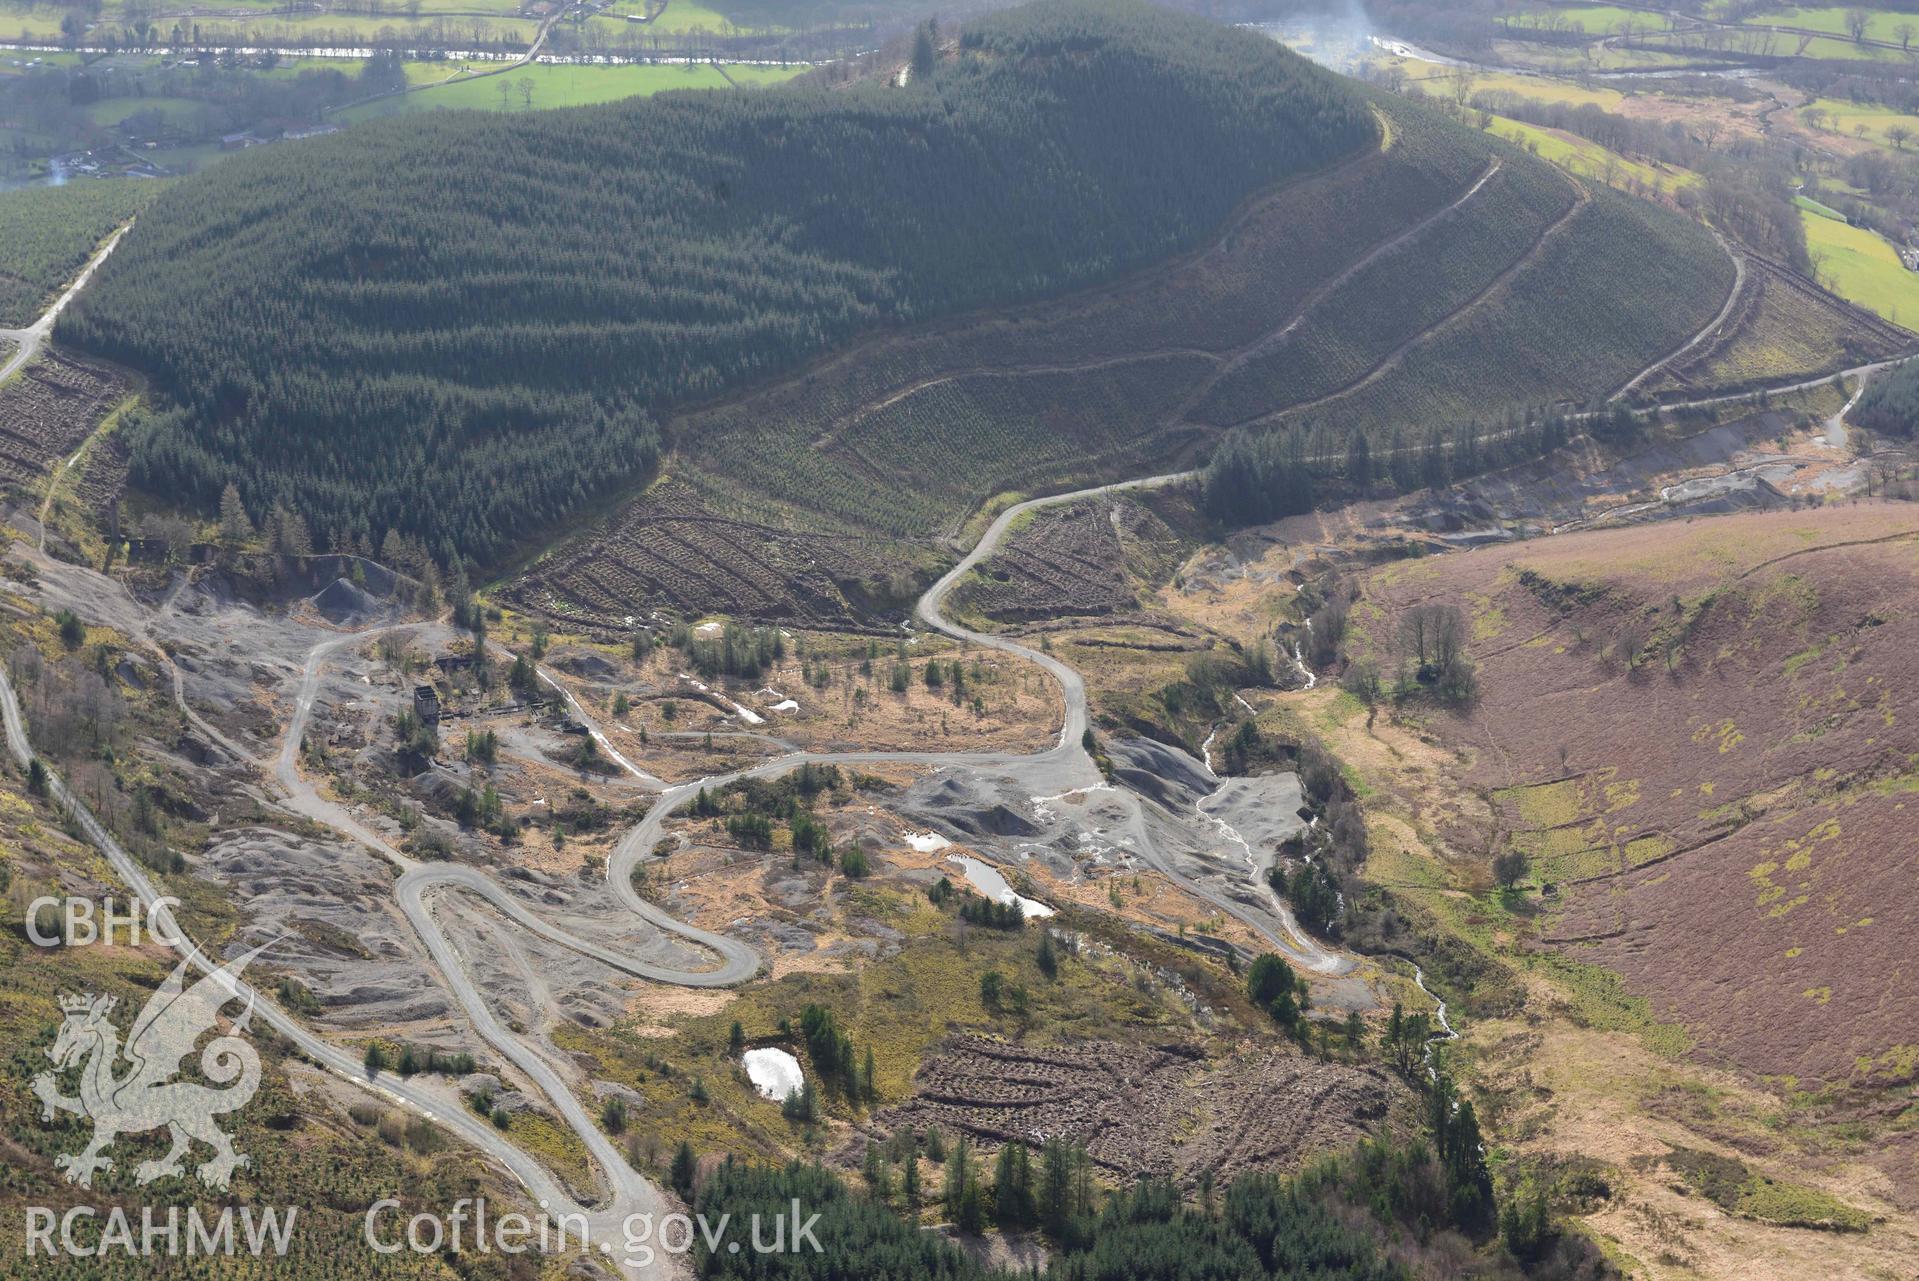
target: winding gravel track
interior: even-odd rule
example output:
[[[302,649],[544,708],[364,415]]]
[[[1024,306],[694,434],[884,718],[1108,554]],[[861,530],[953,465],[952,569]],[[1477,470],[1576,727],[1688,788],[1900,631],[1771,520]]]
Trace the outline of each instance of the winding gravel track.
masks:
[[[590,1152],[603,1177],[603,1200],[595,1207],[579,1206],[539,1164],[486,1124],[447,1101],[444,1091],[380,1077],[374,1087],[439,1121],[502,1162],[536,1198],[555,1211],[584,1214],[602,1239],[610,1239],[629,1215],[662,1215],[667,1205],[656,1187],[634,1172],[549,1061],[497,1020],[461,956],[434,916],[433,898],[439,891],[478,895],[510,921],[535,935],[635,977],[690,987],[723,987],[743,982],[760,972],[762,958],[746,944],[674,919],[641,896],[631,880],[634,867],[655,855],[669,817],[704,787],[720,786],[737,777],[778,775],[806,763],[893,762],[1015,771],[1036,790],[1077,791],[1104,783],[1080,741],[1088,723],[1084,683],[1077,672],[1050,655],[950,622],[941,611],[942,602],[964,575],[994,552],[1019,518],[1029,511],[1123,490],[1164,486],[1187,478],[1181,472],[1032,500],[1002,512],[971,552],[921,597],[917,615],[929,626],[967,642],[1023,657],[1048,671],[1061,685],[1065,708],[1059,740],[1051,749],[1031,755],[932,752],[794,753],[737,773],[666,787],[608,861],[608,886],[629,911],[656,930],[688,940],[714,953],[719,964],[707,970],[687,970],[637,959],[609,946],[582,939],[543,919],[476,867],[412,860],[320,793],[298,771],[299,752],[317,702],[326,662],[338,652],[409,624],[390,625],[329,638],[310,651],[273,770],[293,809],[370,847],[401,870],[395,889],[399,905],[478,1035],[538,1087]],[[1209,901],[1253,925],[1301,964],[1322,972],[1344,972],[1353,962],[1325,951],[1287,920],[1287,935],[1279,935],[1240,905],[1191,882],[1157,854],[1134,801],[1130,824],[1135,850]],[[297,1022],[262,999],[270,1024],[288,1034],[307,1055],[361,1084],[370,1084],[351,1056],[307,1032]],[[151,902],[157,891],[89,814],[82,824],[139,896]],[[0,673],[10,746],[23,761],[32,756],[11,690]],[[658,1258],[648,1267],[627,1266],[632,1276],[662,1275],[667,1263]],[[573,710],[595,728],[585,710],[573,701]],[[197,949],[185,943],[199,965],[208,965]]]
[[[236,985],[236,996],[253,1002],[256,1016],[293,1044],[302,1055],[325,1069],[397,1103],[406,1105],[497,1160],[539,1201],[561,1207],[573,1204],[558,1183],[541,1164],[520,1150],[484,1120],[462,1107],[452,1092],[423,1079],[382,1075],[370,1080],[357,1056],[309,1032],[302,1023],[283,1012],[271,999],[240,980]],[[147,908],[152,927],[201,973],[211,973],[219,967],[180,928],[142,866],[126,852],[52,768],[47,767],[50,796],[63,808]],[[35,758],[10,674],[0,665],[0,709],[7,749],[23,769]]]
[[[1746,257],[1734,250],[1730,243],[1716,230],[1711,230],[1715,240],[1731,260],[1734,270],[1733,282],[1720,309],[1705,325],[1683,344],[1644,367],[1608,398],[1613,402],[1627,397],[1651,376],[1667,367],[1717,334],[1732,313],[1743,293],[1747,274]]]
[[[544,1166],[459,1102],[453,1090],[419,1078],[369,1077],[357,1057],[314,1034],[268,999],[240,983],[237,994],[254,999],[259,1016],[312,1062],[429,1118],[500,1162],[549,1213],[581,1213],[599,1241],[616,1241],[628,1215],[661,1215],[668,1206],[657,1188],[631,1168],[548,1059],[500,1024],[432,910],[437,891],[474,894],[526,931],[629,975],[684,986],[721,988],[756,976],[762,960],[747,944],[674,919],[641,896],[632,881],[633,868],[655,856],[668,818],[705,786],[721,786],[735,778],[775,776],[807,763],[894,762],[1014,773],[1036,792],[1072,793],[1105,787],[1103,778],[1080,742],[1088,724],[1085,682],[1068,664],[1003,637],[971,630],[949,620],[941,608],[955,585],[998,548],[1018,520],[1029,512],[1109,493],[1162,487],[1193,478],[1183,471],[1029,500],[1001,512],[969,553],[922,596],[915,611],[925,625],[968,643],[1018,656],[1046,670],[1061,686],[1065,712],[1056,745],[1036,754],[921,752],[793,753],[739,772],[670,787],[621,758],[622,766],[659,797],[608,859],[608,885],[625,908],[657,931],[687,940],[715,954],[717,965],[688,971],[631,957],[615,948],[579,938],[543,919],[476,867],[418,861],[402,853],[302,777],[297,762],[328,659],[340,650],[413,624],[395,624],[329,638],[310,651],[273,771],[285,791],[287,807],[348,836],[389,860],[400,872],[395,888],[400,906],[480,1037],[534,1082],[589,1151],[602,1176],[602,1199],[594,1206],[578,1205]],[[1350,971],[1355,961],[1324,948],[1299,929],[1280,902],[1273,906],[1285,929],[1275,932],[1263,915],[1186,877],[1152,839],[1139,798],[1117,788],[1130,812],[1126,825],[1131,848],[1164,875],[1255,929],[1301,966],[1327,975]],[[50,792],[142,901],[178,951],[205,973],[217,967],[175,924],[149,877],[57,776],[49,772]],[[22,345],[0,373],[10,375],[37,354],[59,313],[117,244],[125,228],[109,239],[59,301],[30,329],[0,333]],[[34,758],[24,719],[8,674],[0,667],[0,711],[8,750],[23,767]],[[667,1276],[669,1261],[657,1255],[647,1266],[616,1259],[629,1276]],[[603,744],[605,735],[570,694],[571,708]],[[1895,359],[1848,372],[1862,375],[1898,363]],[[1691,403],[1710,406],[1747,397],[1729,396]],[[175,698],[186,707],[176,667]],[[1775,389],[1781,391],[1816,385],[1820,379]]]
[[[969,643],[1018,656],[1039,665],[1060,683],[1065,707],[1060,738],[1050,750],[1030,755],[931,752],[793,753],[747,770],[667,787],[608,860],[608,884],[621,904],[647,924],[712,950],[720,964],[710,970],[682,971],[629,957],[613,948],[578,938],[544,920],[474,867],[413,861],[323,796],[298,771],[298,752],[313,713],[326,660],[342,649],[415,624],[398,624],[332,637],[311,650],[273,772],[287,793],[287,807],[345,834],[388,858],[401,873],[395,887],[400,905],[480,1037],[535,1082],[586,1146],[605,1179],[604,1199],[595,1207],[578,1205],[544,1166],[458,1102],[450,1090],[416,1078],[369,1077],[355,1056],[324,1040],[242,982],[239,994],[253,997],[261,1017],[309,1059],[348,1080],[420,1113],[499,1161],[546,1210],[584,1215],[598,1240],[615,1240],[628,1215],[661,1215],[667,1205],[656,1187],[634,1172],[548,1061],[499,1023],[433,914],[430,891],[451,889],[480,896],[508,919],[537,935],[635,977],[693,987],[728,986],[757,974],[761,958],[746,944],[676,920],[642,897],[632,883],[632,870],[657,850],[668,818],[704,787],[721,786],[735,778],[775,776],[807,763],[895,762],[1016,772],[1037,791],[1074,792],[1100,787],[1104,781],[1079,742],[1088,724],[1084,682],[1077,672],[1051,655],[954,623],[941,612],[945,599],[966,574],[996,551],[1018,520],[1031,511],[1115,492],[1166,487],[1195,477],[1188,470],[1023,501],[1000,514],[969,553],[922,595],[915,612],[927,626]],[[1193,882],[1155,847],[1136,796],[1119,789],[1130,808],[1129,843],[1151,866],[1260,933],[1301,966],[1327,975],[1348,972],[1354,961],[1322,947],[1297,927],[1281,902],[1273,905],[1285,927],[1283,933],[1238,902]],[[142,901],[152,909],[160,896],[148,876],[55,774],[49,777],[53,794]],[[0,667],[0,707],[9,752],[24,766],[33,755],[12,683]],[[205,973],[217,968],[159,906],[154,917],[180,952]],[[667,1261],[657,1257],[647,1268],[620,1261],[629,1276],[666,1276]],[[1901,357],[1846,372],[1857,377],[1902,363]],[[1774,393],[1803,389],[1828,381],[1830,376],[1773,388]],[[1689,402],[1706,406],[1751,398],[1756,392]],[[589,715],[574,701],[574,711],[595,728]]]

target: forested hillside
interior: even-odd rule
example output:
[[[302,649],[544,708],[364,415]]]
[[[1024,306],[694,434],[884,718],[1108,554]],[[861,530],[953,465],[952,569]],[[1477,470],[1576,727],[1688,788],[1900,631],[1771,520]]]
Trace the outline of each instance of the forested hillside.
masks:
[[[1873,431],[1909,439],[1919,432],[1919,362],[1912,362],[1882,374],[1872,380],[1861,395],[1852,416],[1854,422]]]
[[[0,271],[0,327],[23,327],[33,322],[64,283],[71,280],[113,228],[128,219],[156,193],[157,183],[128,180],[99,180],[48,187],[30,187],[0,193],[0,247],[4,247],[6,264]]]
[[[1064,488],[1173,470],[1201,459],[1235,431],[1274,464],[1308,458],[1314,472],[1338,472],[1355,437],[1395,485],[1424,483],[1426,453],[1459,476],[1490,465],[1489,442],[1538,443],[1542,433],[1508,434],[1509,419],[1553,405],[1594,405],[1686,343],[1723,307],[1736,277],[1731,259],[1705,229],[1669,211],[1581,182],[1498,138],[1402,100],[1373,97],[1383,142],[1253,199],[1202,248],[1106,287],[1037,303],[995,308],[883,336],[745,393],[670,415],[664,431],[683,447],[668,467],[676,483],[655,488],[531,566],[506,594],[519,605],[574,625],[590,619],[610,628],[643,607],[843,625],[900,609],[911,599],[910,567],[995,495]]]
[[[257,516],[276,501],[302,513],[324,540],[378,542],[389,528],[421,537],[439,558],[487,561],[655,465],[660,411],[790,367],[864,330],[983,304],[1047,295],[1159,259],[1201,239],[1252,191],[1368,147],[1377,126],[1350,88],[1262,38],[1124,0],[1058,0],[970,24],[930,78],[725,95],[688,92],[599,108],[504,117],[474,113],[360,126],[324,140],[240,156],[158,199],[61,328],[62,338],[147,372],[163,403],[132,435],[135,482],[208,511],[231,480]]]

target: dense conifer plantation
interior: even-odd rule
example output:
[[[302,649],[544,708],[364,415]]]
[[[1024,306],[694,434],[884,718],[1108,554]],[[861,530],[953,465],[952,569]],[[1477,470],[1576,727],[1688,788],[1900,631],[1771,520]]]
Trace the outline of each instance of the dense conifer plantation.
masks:
[[[1852,414],[1853,421],[1873,431],[1909,439],[1919,432],[1919,362],[1913,362],[1877,376],[1867,386]]]
[[[599,108],[522,114],[452,113],[367,124],[329,138],[242,155],[160,197],[61,328],[63,338],[148,372],[163,406],[131,432],[136,483],[210,513],[231,481],[256,518],[278,502],[303,515],[322,543],[361,539],[376,547],[390,528],[421,538],[437,558],[488,561],[649,471],[660,453],[655,420],[669,406],[718,396],[876,327],[1079,286],[1162,257],[1204,237],[1250,192],[1368,144],[1376,126],[1343,83],[1259,37],[1123,0],[1055,0],[968,25],[928,79],[734,93],[676,93]]]

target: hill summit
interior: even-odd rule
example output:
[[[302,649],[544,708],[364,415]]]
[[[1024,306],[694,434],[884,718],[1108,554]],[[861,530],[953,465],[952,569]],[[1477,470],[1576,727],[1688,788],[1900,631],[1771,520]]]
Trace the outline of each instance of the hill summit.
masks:
[[[1352,87],[1258,36],[1124,0],[1054,0],[976,21],[940,52],[930,75],[737,93],[683,92],[602,107],[507,116],[466,112],[367,124],[324,139],[237,157],[158,199],[61,328],[62,338],[148,373],[163,406],[131,431],[135,483],[210,512],[230,481],[256,515],[284,503],[330,543],[377,545],[389,530],[420,538],[441,561],[497,559],[512,543],[647,475],[660,456],[656,417],[665,407],[718,397],[878,327],[1045,295],[1111,277],[1195,244],[1251,192],[1372,145],[1378,126]]]

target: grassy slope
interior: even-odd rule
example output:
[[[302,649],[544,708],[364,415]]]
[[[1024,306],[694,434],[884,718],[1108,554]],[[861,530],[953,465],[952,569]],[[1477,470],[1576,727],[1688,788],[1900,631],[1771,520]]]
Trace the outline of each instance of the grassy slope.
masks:
[[[1873,959],[1909,927],[1910,905],[1890,889],[1900,875],[1899,813],[1911,809],[1913,735],[1895,695],[1910,651],[1890,603],[1910,591],[1919,521],[1911,506],[1890,503],[1804,515],[1787,512],[1589,534],[1385,568],[1368,577],[1352,648],[1393,665],[1399,616],[1418,601],[1455,601],[1470,614],[1482,696],[1469,714],[1426,717],[1441,743],[1470,750],[1459,780],[1488,798],[1512,844],[1533,856],[1535,878],[1562,886],[1538,930],[1567,956],[1616,966],[1661,1017],[1681,1019],[1703,1045],[1756,1073],[1868,1087],[1909,1072],[1910,1017],[1919,988]],[[1767,977],[1731,998],[1719,984],[1733,970]]]
[[[1372,717],[1335,690],[1289,705],[1364,778],[1373,853],[1365,868],[1417,925],[1520,977],[1526,1004],[1518,1014],[1476,1009],[1477,991],[1446,990],[1469,1013],[1454,1061],[1468,1063],[1503,1162],[1588,1163],[1612,1189],[1580,1212],[1642,1272],[1649,1258],[1708,1278],[1873,1275],[1911,1246],[1913,1222],[1898,1193],[1911,1171],[1911,980],[1895,960],[1911,914],[1899,882],[1901,813],[1911,813],[1910,730],[1877,693],[1909,649],[1889,628],[1830,627],[1911,590],[1914,509],[1898,505],[1721,519],[1565,538],[1383,567],[1367,575],[1354,616],[1353,649],[1395,661],[1398,613],[1418,600],[1454,602],[1469,615],[1482,703],[1463,719],[1417,705]],[[1555,898],[1491,891],[1485,864],[1502,833],[1535,852],[1535,876],[1560,882]],[[1642,609],[1654,631],[1653,656],[1636,675],[1605,657],[1621,622]],[[1672,831],[1689,845],[1700,828],[1732,833],[1695,851],[1630,872],[1661,853],[1642,834]],[[1688,627],[1675,675],[1666,673],[1656,634],[1676,621],[1675,598]],[[1686,1189],[1734,1215],[1699,1221]],[[1610,872],[1617,877],[1579,888],[1567,878]],[[1597,942],[1543,947],[1538,940],[1589,936]],[[1727,1158],[1717,1165],[1686,1155],[1699,1148]],[[1792,1224],[1850,1226],[1843,1236]],[[1889,534],[1907,541],[1848,548]]]
[[[1484,417],[1506,408],[1564,400],[1576,402],[1609,394],[1641,368],[1685,342],[1720,306],[1732,281],[1732,265],[1702,228],[1603,187],[1592,186],[1590,202],[1495,299],[1464,316],[1409,352],[1393,375],[1323,410],[1380,428],[1429,422],[1434,417]]]
[[[420,81],[434,86],[399,98],[380,100],[341,112],[341,120],[358,120],[423,111],[462,109],[522,111],[528,107],[520,87],[523,80],[533,81],[531,107],[535,110],[593,105],[677,89],[726,89],[732,83],[715,67],[705,64],[680,66],[594,66],[538,65],[500,74],[435,85],[433,76]],[[736,82],[758,84],[774,83],[801,73],[805,68],[751,68],[728,69]],[[449,74],[443,64],[419,64],[431,68],[439,65],[438,80]],[[503,85],[508,88],[504,106],[500,91]]]
[[[1625,158],[1597,143],[1567,131],[1543,128],[1520,121],[1498,118],[1493,126],[1494,132],[1573,173],[1602,180],[1611,172],[1615,181],[1636,180],[1649,189],[1668,196],[1698,181],[1696,174],[1680,169],[1661,169],[1645,163]]]
[[[1909,328],[1919,324],[1919,273],[1907,271],[1894,249],[1876,233],[1802,207],[1801,214],[1811,255],[1820,281],[1845,298]]]

